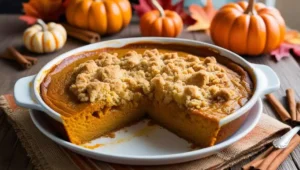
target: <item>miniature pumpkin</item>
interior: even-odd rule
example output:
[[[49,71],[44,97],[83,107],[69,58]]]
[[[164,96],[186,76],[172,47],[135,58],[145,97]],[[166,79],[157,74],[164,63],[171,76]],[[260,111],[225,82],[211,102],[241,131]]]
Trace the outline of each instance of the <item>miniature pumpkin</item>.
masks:
[[[236,3],[230,3],[222,7],[218,12],[214,18],[211,24],[210,31],[212,39],[215,44],[223,47],[235,52],[239,54],[256,55],[264,53],[268,53],[277,48],[281,43],[284,39],[285,33],[285,23],[281,15],[277,9],[268,7],[261,3],[255,3],[255,0],[249,0],[249,5],[247,2],[243,1]]]
[[[40,53],[46,53],[55,51],[63,47],[65,43],[67,38],[67,34],[65,29],[62,25],[51,22],[46,25],[42,20],[38,19],[37,22],[39,23],[35,25],[26,29],[23,35],[23,40],[26,48],[31,51],[33,52]]]
[[[94,31],[100,33],[101,35],[106,34],[111,34],[119,32],[120,30],[128,25],[131,19],[132,15],[131,6],[128,0],[71,0],[67,7],[66,12],[66,16],[68,23],[72,25],[77,27]]]
[[[163,10],[163,9],[156,0],[152,0],[153,5],[159,10],[153,10],[146,13],[141,17],[140,24],[140,30],[142,35],[145,36],[157,36],[170,37],[174,37],[178,36],[181,32],[183,27],[183,23],[181,18],[176,12],[168,10]]]

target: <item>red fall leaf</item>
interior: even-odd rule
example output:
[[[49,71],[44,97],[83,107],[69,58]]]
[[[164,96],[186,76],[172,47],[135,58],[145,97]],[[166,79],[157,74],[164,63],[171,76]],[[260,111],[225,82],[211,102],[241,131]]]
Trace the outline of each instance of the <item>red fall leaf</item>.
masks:
[[[30,16],[26,15],[23,15],[19,17],[19,19],[25,21],[28,25],[32,25],[36,23],[37,22],[37,18],[35,17]]]
[[[63,0],[29,0],[29,2],[27,3],[23,3],[23,8],[25,15],[21,16],[22,17],[18,18],[28,23],[29,24],[35,23],[36,22],[32,22],[38,18],[42,19],[45,21],[57,21],[62,14],[63,14],[65,9],[63,5]]]
[[[190,18],[190,17],[184,10],[184,0],[180,0],[180,1],[174,4],[172,4],[172,0],[157,0],[164,10],[171,10],[177,12],[181,17],[185,24],[186,23],[190,23],[194,21]],[[151,0],[139,0],[139,4],[137,5],[133,5],[133,7],[140,18],[144,13],[145,13],[149,11],[157,9],[152,5],[152,4]]]
[[[289,57],[293,54],[295,56],[300,57],[300,34],[298,31],[292,30],[290,30],[286,32],[285,39],[283,43],[276,49],[271,52],[271,55],[275,57],[276,61],[280,61],[282,58]]]
[[[207,0],[205,6],[201,6],[196,4],[193,4],[189,6],[189,11],[191,15],[191,18],[195,20],[195,23],[187,28],[188,31],[205,31],[209,29],[211,22],[213,18],[217,11],[213,6],[213,4],[212,0]]]

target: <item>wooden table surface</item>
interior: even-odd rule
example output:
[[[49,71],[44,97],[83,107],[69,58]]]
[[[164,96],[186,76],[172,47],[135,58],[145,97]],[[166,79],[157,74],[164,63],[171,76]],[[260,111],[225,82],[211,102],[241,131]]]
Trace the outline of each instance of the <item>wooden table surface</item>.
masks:
[[[38,57],[38,64],[27,70],[22,70],[16,63],[1,59],[0,62],[0,95],[4,94],[13,93],[13,88],[16,81],[20,78],[38,73],[42,66],[60,54],[77,47],[85,45],[85,43],[68,37],[68,43],[60,50],[51,54],[41,55],[35,55],[28,52],[24,47],[22,41],[22,33],[27,28],[26,24],[18,20],[18,15],[0,15],[0,54],[3,53],[8,46],[14,46],[22,52],[22,53]],[[0,112],[0,170],[4,170],[8,169],[12,170],[25,169],[34,169],[29,157],[27,155],[25,150],[22,146],[10,124],[8,123],[4,114]],[[300,66],[299,68],[300,61],[292,57],[286,58],[279,62],[276,62],[271,56],[265,55],[266,56],[250,57],[246,57],[247,60],[254,63],[265,64],[274,69],[281,81],[281,88],[275,94],[286,106],[285,97],[285,90],[288,88],[293,88],[296,92],[296,99],[300,101]],[[130,25],[121,32],[112,36],[102,37],[102,40],[106,40],[130,37],[141,37],[138,25],[138,18],[134,17]],[[285,170],[300,169],[300,148],[299,146],[282,164],[279,169]],[[190,33],[184,30],[180,37],[180,38],[191,39],[212,43],[209,37],[203,33],[197,32]],[[277,118],[272,109],[266,101],[264,101],[264,113],[265,113]],[[240,169],[242,165],[250,161],[251,159],[244,161],[233,167],[230,169]]]

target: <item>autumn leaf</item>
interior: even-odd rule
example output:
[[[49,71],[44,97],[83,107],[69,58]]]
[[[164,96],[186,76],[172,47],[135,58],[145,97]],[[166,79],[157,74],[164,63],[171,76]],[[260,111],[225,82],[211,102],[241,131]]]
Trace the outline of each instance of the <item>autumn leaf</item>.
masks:
[[[23,15],[19,17],[19,19],[25,21],[28,25],[32,25],[36,23],[37,22],[37,18],[35,17],[30,16],[26,15]]]
[[[19,17],[19,19],[20,19],[28,23],[29,24],[35,23],[36,19],[39,18],[43,19],[45,21],[57,21],[62,14],[64,13],[63,0],[31,0],[27,3],[23,3],[23,8],[25,15]]]
[[[284,41],[288,43],[293,44],[300,45],[300,33],[298,31],[294,30],[290,30],[288,31],[287,31],[285,35],[285,39]]]
[[[212,0],[207,0],[206,3],[207,4],[203,7],[199,5],[195,4],[190,5],[189,7],[189,11],[192,19],[194,19],[196,22],[192,25],[191,25],[186,29],[189,31],[204,31],[209,29],[211,22],[213,18],[217,11],[213,6]]]
[[[157,0],[164,10],[171,10],[177,12],[181,17],[184,22],[188,24],[189,23],[193,22],[193,21],[190,17],[184,10],[184,0],[180,0],[180,1],[174,4],[172,4],[172,0]],[[140,18],[144,13],[145,13],[149,11],[157,9],[152,5],[152,4],[151,0],[139,0],[139,4],[137,5],[133,5],[133,7]]]
[[[286,32],[284,42],[276,49],[271,52],[271,55],[275,57],[276,61],[280,61],[282,58],[289,57],[290,57],[292,53],[295,56],[300,57],[300,34],[298,31],[292,30],[290,30]]]

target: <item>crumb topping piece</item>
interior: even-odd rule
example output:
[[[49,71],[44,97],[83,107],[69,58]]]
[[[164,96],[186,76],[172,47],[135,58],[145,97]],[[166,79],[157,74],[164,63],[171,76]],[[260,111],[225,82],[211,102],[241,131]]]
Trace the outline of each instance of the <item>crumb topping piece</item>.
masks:
[[[100,53],[98,59],[86,61],[75,68],[74,72],[76,79],[74,83],[70,86],[70,90],[74,93],[81,102],[95,102],[100,101],[104,102],[109,106],[119,106],[131,102],[138,104],[142,99],[146,99],[153,100],[167,104],[171,102],[176,102],[180,107],[197,108],[203,108],[208,107],[217,101],[224,102],[243,96],[247,96],[247,90],[240,88],[240,92],[237,93],[234,89],[240,84],[243,83],[240,75],[225,67],[217,63],[216,59],[213,57],[200,58],[192,55],[180,56],[176,53],[161,53],[157,49],[147,50],[141,55],[135,51],[130,51],[122,57],[115,53],[113,54],[105,52]]]

